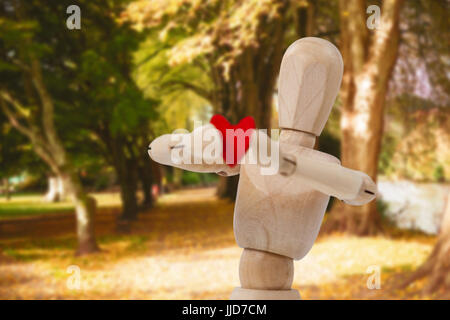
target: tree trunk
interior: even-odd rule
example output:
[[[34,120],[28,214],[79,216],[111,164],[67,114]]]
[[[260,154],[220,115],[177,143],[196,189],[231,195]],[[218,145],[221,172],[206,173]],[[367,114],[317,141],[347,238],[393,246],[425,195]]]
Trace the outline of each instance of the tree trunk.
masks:
[[[147,209],[151,208],[153,204],[152,193],[152,189],[151,191],[152,186],[151,179],[141,177],[142,188],[143,192],[143,200],[141,206],[142,208]]]
[[[235,201],[237,194],[237,187],[239,180],[239,175],[235,175],[237,176],[225,177],[220,177],[216,193],[219,197],[224,198],[231,199],[229,200]]]
[[[9,180],[8,178],[4,178],[4,185],[5,199],[9,201],[10,199],[10,187]]]
[[[140,179],[143,195],[143,200],[141,206],[143,209],[147,209],[151,208],[153,204],[152,189],[153,178],[152,173],[152,166],[149,158],[147,154],[144,155],[143,163],[139,167],[139,181]]]
[[[154,185],[155,183],[158,188],[158,195],[164,194],[163,193],[162,174],[162,166],[152,160],[150,160],[151,167],[153,178]]]
[[[120,192],[122,204],[122,212],[117,222],[119,231],[127,231],[129,222],[137,219],[138,211],[138,201],[136,192],[138,187],[138,167],[139,161],[135,156],[131,147],[127,141],[127,137],[119,134],[112,136],[109,129],[105,129],[97,132],[100,138],[106,146],[107,155],[116,172],[120,188]],[[109,128],[106,124],[104,128]]]
[[[137,190],[137,179],[135,163],[130,160],[128,160],[122,155],[120,159],[116,159],[116,166],[120,187],[120,192],[122,203],[122,212],[117,222],[117,232],[126,233],[130,232],[130,226],[131,222],[137,220],[139,208],[138,209]]]
[[[375,182],[377,178],[378,160],[381,145],[384,111],[385,97],[390,76],[396,60],[398,47],[399,32],[398,28],[401,0],[390,0],[384,1],[381,11],[381,22],[379,28],[370,35],[366,26],[365,2],[361,0],[353,0],[347,1],[341,0],[340,5],[341,31],[341,51],[343,56],[345,68],[341,91],[341,97],[343,105],[341,115],[341,148],[342,166],[366,172]],[[324,231],[341,231],[361,235],[367,235],[376,233],[381,229],[380,218],[376,208],[376,201],[372,202],[363,206],[356,207],[340,203],[334,206],[324,227]]]
[[[432,252],[424,264],[417,269],[400,287],[404,287],[421,278],[428,277],[426,285],[423,289],[423,293],[427,295],[435,293],[440,293],[447,294],[449,299],[450,285],[450,193],[447,197],[446,206],[437,242]]]
[[[76,251],[76,255],[83,255],[100,251],[95,238],[95,219],[96,203],[95,199],[87,195],[83,190],[80,179],[76,173],[71,170],[66,170],[69,172],[62,172],[61,175],[66,183],[68,194],[71,197],[75,207],[77,231],[78,247]]]
[[[132,221],[137,219],[138,211],[138,204],[136,192],[137,192],[137,177],[135,167],[130,161],[126,161],[126,159],[122,159],[123,161],[119,164],[120,168],[118,169],[119,181],[121,188],[122,212],[120,220]]]
[[[172,169],[171,167],[172,173],[172,190],[176,190],[181,188],[182,186],[182,182],[183,170],[179,168],[173,167]]]
[[[121,189],[122,209],[122,213],[120,217],[121,220],[129,220],[129,221],[137,219],[138,210],[136,192],[136,185],[135,181],[123,181],[121,184]]]
[[[62,178],[63,181],[67,183],[67,188],[75,206],[77,225],[78,247],[76,254],[81,255],[99,251],[95,237],[94,223],[95,207],[95,201],[87,196],[83,188],[80,180],[74,168],[69,159],[56,131],[54,123],[54,106],[53,101],[46,87],[42,76],[41,65],[37,59],[32,59],[31,64],[31,73],[33,82],[40,97],[42,104],[42,121],[45,139],[48,149],[57,169],[55,173]]]
[[[42,160],[48,164],[54,174],[62,177],[67,184],[67,188],[75,207],[77,226],[77,232],[78,248],[76,254],[81,255],[99,251],[95,238],[94,227],[95,201],[87,196],[83,189],[81,182],[72,164],[68,158],[66,151],[57,133],[54,122],[54,107],[53,100],[45,85],[39,60],[30,55],[30,65],[27,76],[29,76],[36,90],[40,100],[40,125],[28,123],[28,126],[21,124],[18,120],[19,115],[10,109],[7,104],[11,105],[17,109],[25,110],[21,103],[5,91],[0,91],[0,106],[5,113],[13,127],[29,138],[35,152]]]
[[[266,17],[262,17],[257,31],[258,47],[250,47],[244,48],[242,53],[233,63],[228,73],[228,78],[224,77],[224,71],[222,66],[212,63],[212,76],[215,86],[212,102],[215,108],[215,112],[220,113],[227,117],[231,123],[235,124],[246,116],[252,116],[255,120],[257,128],[266,129],[270,135],[273,95],[283,51],[283,43],[286,27],[285,15],[289,4],[284,1],[280,1],[278,17],[266,22]],[[218,196],[234,199],[236,195],[238,177],[221,178],[219,183]]]
[[[153,203],[152,187],[154,179],[153,168],[152,160],[150,158],[147,152],[142,152],[142,150],[146,150],[148,147],[149,135],[148,131],[149,131],[148,123],[145,123],[142,127],[140,134],[137,134],[135,138],[132,140],[135,147],[134,149],[134,153],[137,159],[137,171],[138,175],[137,179],[139,180],[142,190],[143,198],[140,204],[140,209],[143,209],[144,212],[152,207]]]
[[[61,201],[63,201],[68,198],[67,187],[68,182],[62,177],[57,177],[58,181],[58,185],[57,185],[59,196]]]
[[[297,6],[294,18],[295,28],[297,34],[300,38],[305,37],[313,36],[315,29],[315,9],[316,11],[315,5],[316,5],[314,0],[306,0],[306,6]]]
[[[60,201],[59,193],[57,189],[57,181],[56,177],[51,176],[47,178],[48,186],[48,190],[44,197],[46,203],[47,202],[56,202]]]
[[[66,189],[67,187],[67,183],[62,177],[58,176],[52,176],[48,177],[48,190],[46,195],[45,196],[45,201],[48,202],[57,202],[62,201],[67,198],[67,193]]]

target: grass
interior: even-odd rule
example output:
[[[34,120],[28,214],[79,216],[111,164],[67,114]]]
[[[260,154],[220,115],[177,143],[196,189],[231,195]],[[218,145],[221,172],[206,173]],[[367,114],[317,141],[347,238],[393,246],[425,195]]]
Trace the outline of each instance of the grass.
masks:
[[[55,203],[48,203],[43,200],[44,196],[41,194],[21,194],[17,195],[13,195],[9,201],[4,198],[0,198],[0,219],[8,219],[12,218],[34,216],[48,214],[68,213],[74,211],[74,207],[70,201],[59,202]],[[97,202],[99,208],[121,206],[120,198],[117,193],[94,193],[93,195]]]

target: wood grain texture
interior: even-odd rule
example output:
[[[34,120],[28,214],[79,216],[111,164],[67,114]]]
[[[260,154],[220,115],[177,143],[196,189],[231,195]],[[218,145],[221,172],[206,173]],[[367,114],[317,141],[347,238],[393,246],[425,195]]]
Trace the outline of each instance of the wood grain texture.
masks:
[[[290,289],[292,290],[260,290],[240,288],[235,288],[230,296],[230,300],[300,300],[301,298],[299,292],[296,290]]]
[[[231,176],[239,173],[239,165],[231,167],[224,163],[222,156],[222,139],[218,130],[211,124],[207,124],[197,128],[189,133],[165,134],[154,139],[149,146],[148,154],[153,160],[161,164],[168,165],[190,171],[195,172],[210,172],[217,173],[224,176]],[[206,152],[206,150],[218,150],[217,153]],[[212,155],[212,157],[205,157],[205,155]]]
[[[327,41],[319,38],[307,37],[298,40],[291,44],[284,55],[280,69],[278,90],[279,110],[279,124],[281,128],[289,128],[309,132],[315,135],[319,136],[325,125],[340,87],[343,71],[343,61],[338,49],[334,45]]]
[[[314,150],[316,138],[324,128],[340,86],[343,70],[342,58],[337,48],[328,41],[317,38],[303,38],[293,43],[287,50],[281,63],[278,92],[279,102],[279,124],[282,131],[278,142],[267,140],[266,136],[253,133],[249,150],[255,152],[267,142],[267,147],[261,150],[279,151],[280,159],[281,170],[265,176],[261,169],[273,169],[263,162],[245,161],[232,168],[224,164],[217,164],[214,160],[220,159],[221,154],[216,153],[205,159],[202,155],[211,145],[207,143],[197,150],[195,141],[206,142],[205,133],[215,136],[219,134],[213,126],[208,125],[195,129],[192,133],[183,135],[187,139],[182,142],[177,142],[167,135],[157,138],[150,146],[149,154],[155,161],[193,171],[204,172],[216,172],[227,175],[240,174],[234,214],[234,233],[238,245],[244,249],[240,265],[240,276],[242,288],[236,288],[230,299],[300,299],[298,292],[290,289],[293,275],[293,259],[298,260],[305,256],[311,248],[318,234],[330,195],[346,200],[353,204],[362,204],[373,199],[377,187],[366,174],[341,167],[340,161],[331,155]],[[189,159],[191,164],[174,162],[178,158]],[[180,153],[178,157],[169,156],[172,149]],[[248,152],[243,159],[251,159],[252,152]],[[261,146],[259,139],[265,142]]]
[[[308,185],[300,184],[294,179],[277,175],[261,175],[257,165],[245,164],[241,166],[240,177],[234,215],[234,230],[237,243],[240,247],[266,251],[296,259],[300,259],[310,250],[317,235],[329,200],[329,196],[313,189]],[[280,149],[282,153],[300,154],[311,159],[339,164],[339,160],[331,155],[297,145],[286,143],[280,140]]]
[[[290,144],[297,145],[313,149],[316,142],[316,136],[310,133],[288,129],[282,129],[280,135],[280,141]]]
[[[239,270],[240,280],[242,288],[251,289],[280,290],[287,290],[291,288],[294,273],[293,260],[287,257],[267,252],[250,249],[244,249],[241,256]]]

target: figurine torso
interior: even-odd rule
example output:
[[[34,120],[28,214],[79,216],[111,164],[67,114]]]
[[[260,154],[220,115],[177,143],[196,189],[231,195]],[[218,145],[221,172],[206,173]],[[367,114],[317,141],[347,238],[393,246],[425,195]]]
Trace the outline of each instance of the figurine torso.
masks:
[[[266,251],[290,257],[297,260],[302,258],[310,250],[317,236],[329,200],[329,196],[314,190],[306,184],[300,185],[291,179],[279,175],[259,175],[254,171],[259,170],[258,166],[243,164],[241,169],[234,215],[234,231],[237,243],[241,247]],[[281,143],[279,147],[287,153],[299,154],[323,161],[339,163],[338,159],[328,154],[297,145]],[[258,177],[257,183],[253,182],[251,177]]]

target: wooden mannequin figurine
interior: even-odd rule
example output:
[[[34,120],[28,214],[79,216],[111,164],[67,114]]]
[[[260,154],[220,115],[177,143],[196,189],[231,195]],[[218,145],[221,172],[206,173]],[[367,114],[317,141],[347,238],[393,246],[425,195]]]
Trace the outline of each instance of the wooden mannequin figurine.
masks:
[[[367,174],[342,167],[338,159],[328,154],[313,149],[316,139],[324,128],[339,89],[343,71],[342,58],[337,48],[328,41],[317,38],[303,38],[295,42],[287,49],[281,64],[278,89],[280,138],[278,142],[272,142],[272,148],[279,148],[279,168],[277,174],[261,175],[261,164],[248,161],[251,150],[256,150],[256,130],[252,135],[245,156],[234,166],[214,162],[225,156],[217,153],[209,157],[204,157],[212,137],[220,136],[218,125],[209,124],[183,135],[184,142],[175,141],[171,135],[164,135],[154,140],[150,145],[149,154],[157,162],[199,172],[214,172],[224,175],[240,174],[234,217],[234,233],[238,245],[243,248],[239,270],[241,287],[233,289],[230,299],[301,299],[298,291],[291,289],[294,271],[293,260],[299,260],[309,252],[317,236],[330,196],[334,196],[350,204],[361,205],[373,200],[376,195],[376,186]],[[191,163],[181,162],[168,154],[178,147],[186,159],[191,159]],[[185,142],[198,139],[204,142],[202,149],[196,151]],[[225,143],[219,138],[213,141]],[[198,160],[200,152],[204,158]]]

